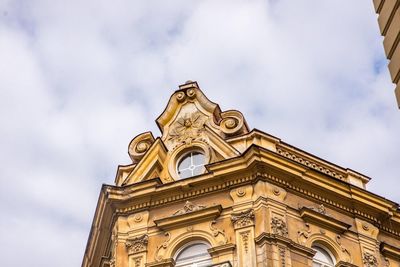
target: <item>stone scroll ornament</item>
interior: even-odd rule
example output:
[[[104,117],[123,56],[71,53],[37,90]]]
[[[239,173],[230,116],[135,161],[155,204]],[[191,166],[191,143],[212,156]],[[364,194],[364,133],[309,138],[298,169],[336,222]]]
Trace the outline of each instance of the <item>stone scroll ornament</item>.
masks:
[[[231,111],[226,111],[222,113],[221,114],[222,119],[220,123],[220,128],[222,132],[228,136],[237,135],[243,133],[245,130],[245,124],[243,115],[239,112],[238,111],[230,110]]]
[[[154,142],[155,140],[153,136],[150,132],[146,132],[135,137],[130,143],[128,149],[128,153],[133,163],[136,163],[140,161],[140,160],[145,154]]]
[[[236,213],[232,213],[231,218],[232,223],[233,223],[235,228],[240,228],[252,225],[254,224],[254,219],[255,217],[254,212],[252,209],[248,209],[250,210],[243,211]]]
[[[288,234],[288,230],[286,224],[282,218],[274,217],[273,217],[271,221],[271,226],[273,234],[279,235],[282,236],[287,237]]]

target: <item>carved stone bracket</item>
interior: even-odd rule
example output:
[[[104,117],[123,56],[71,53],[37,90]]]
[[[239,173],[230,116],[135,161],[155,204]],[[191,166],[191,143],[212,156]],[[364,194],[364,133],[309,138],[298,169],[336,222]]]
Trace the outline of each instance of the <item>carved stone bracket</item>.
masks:
[[[272,233],[278,235],[282,236],[287,237],[288,233],[288,231],[286,223],[282,218],[276,217],[272,217],[271,221],[271,225]]]
[[[372,254],[368,252],[364,252],[363,255],[363,262],[365,267],[377,267],[378,265],[378,263],[376,257]]]
[[[231,219],[235,229],[242,228],[248,226],[254,225],[254,219],[255,217],[253,209],[247,209],[249,210],[233,213],[232,212]]]
[[[144,235],[136,237],[131,238],[127,240],[125,244],[129,254],[133,254],[145,251],[147,248],[148,240],[148,236],[149,235],[145,234]]]

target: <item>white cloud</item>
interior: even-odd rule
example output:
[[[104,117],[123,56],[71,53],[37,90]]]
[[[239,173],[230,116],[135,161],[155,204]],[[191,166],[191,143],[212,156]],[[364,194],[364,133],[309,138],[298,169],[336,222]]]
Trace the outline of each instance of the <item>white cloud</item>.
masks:
[[[177,85],[189,79],[197,80],[208,97],[221,105],[222,109],[239,109],[244,113],[250,125],[280,137],[285,141],[331,161],[374,177],[368,189],[399,202],[400,194],[393,186],[398,173],[396,148],[400,147],[398,114],[384,57],[382,43],[371,1],[240,1],[167,1],[112,1],[30,1],[14,0],[0,4],[0,135],[2,141],[0,179],[4,186],[0,188],[0,207],[9,220],[1,222],[0,246],[5,249],[3,264],[9,266],[35,265],[52,266],[77,266],[81,261],[101,183],[113,183],[117,165],[128,163],[127,147],[131,138],[150,129],[158,136],[158,129],[153,121],[162,111]],[[16,251],[23,252],[26,257],[18,257]],[[49,259],[44,263],[43,254]]]

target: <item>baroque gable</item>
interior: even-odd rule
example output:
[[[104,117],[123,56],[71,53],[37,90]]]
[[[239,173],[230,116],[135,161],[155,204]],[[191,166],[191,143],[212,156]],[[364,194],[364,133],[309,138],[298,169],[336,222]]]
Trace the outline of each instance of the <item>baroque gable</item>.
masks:
[[[222,112],[219,106],[208,99],[199,88],[196,82],[189,81],[185,84],[180,86],[178,90],[172,95],[165,109],[156,121],[161,131],[161,137],[155,138],[149,131],[139,135],[132,140],[129,145],[128,152],[133,164],[125,166],[119,166],[117,173],[116,180],[116,185],[127,185],[149,179],[159,177],[163,183],[171,182],[177,179],[176,170],[176,159],[180,157],[182,153],[190,149],[196,149],[205,154],[207,164],[237,156],[241,153],[232,145],[225,140],[227,139],[249,133],[249,128],[243,116],[239,111],[231,110]]]

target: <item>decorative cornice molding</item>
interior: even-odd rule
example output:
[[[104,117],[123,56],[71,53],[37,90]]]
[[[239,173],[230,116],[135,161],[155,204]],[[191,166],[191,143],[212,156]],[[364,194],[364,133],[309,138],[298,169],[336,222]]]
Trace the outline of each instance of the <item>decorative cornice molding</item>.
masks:
[[[294,151],[290,151],[282,146],[278,144],[277,147],[277,153],[287,158],[295,161],[315,170],[319,171],[325,174],[343,181],[346,181],[345,173],[343,171],[343,173],[330,167],[325,166],[322,164],[317,162],[317,161],[301,156],[295,152]]]
[[[236,177],[233,179],[224,181],[219,184],[214,184],[210,186],[206,186],[189,192],[182,192],[163,198],[154,198],[154,200],[135,204],[125,208],[117,208],[116,212],[122,214],[127,214],[152,207],[166,204],[184,199],[192,198],[197,196],[224,190],[234,187],[249,183],[258,179],[264,179],[271,182],[276,183],[280,186],[316,200],[317,201],[334,207],[335,208],[343,211],[363,218],[373,222],[379,225],[382,223],[380,219],[355,208],[336,202],[324,196],[319,195],[313,191],[311,191],[270,174],[262,168],[259,168],[259,170],[250,175],[240,177]],[[380,229],[395,236],[400,237],[400,232],[383,225],[380,225]]]

